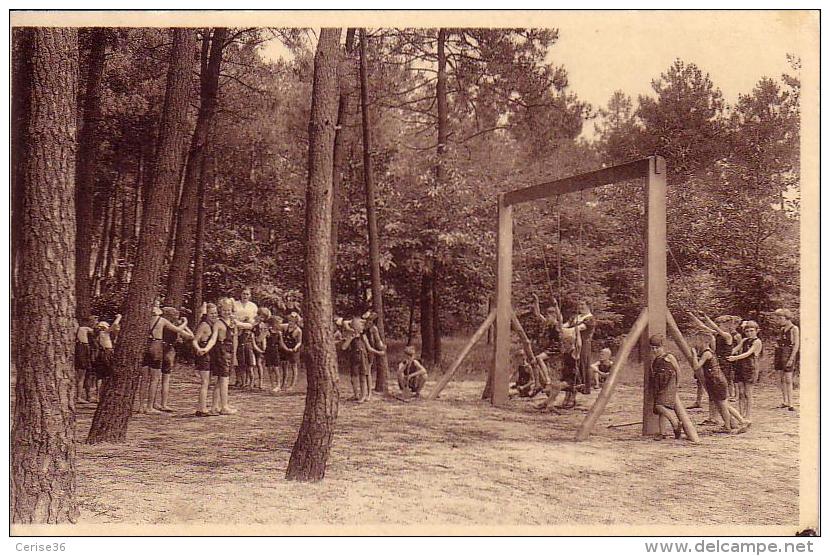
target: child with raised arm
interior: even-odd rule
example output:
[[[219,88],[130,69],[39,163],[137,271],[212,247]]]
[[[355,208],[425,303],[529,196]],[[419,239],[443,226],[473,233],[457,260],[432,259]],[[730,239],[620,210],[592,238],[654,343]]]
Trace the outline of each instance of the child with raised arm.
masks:
[[[591,365],[593,387],[597,389],[601,388],[609,375],[614,363],[611,350],[608,348],[603,348],[599,353],[599,359]]]
[[[552,305],[546,308],[545,314],[541,313],[538,295],[533,294],[533,314],[543,323],[543,339],[540,343],[543,347],[543,351],[535,357],[542,373],[539,375],[531,368],[534,373],[534,389],[541,389],[546,388],[550,382],[554,374],[548,366],[548,362],[555,362],[559,356],[562,333],[562,316],[555,298]]]
[[[419,361],[415,358],[415,348],[412,346],[408,346],[404,349],[405,359],[398,364],[397,374],[398,384],[404,397],[408,398],[413,397],[419,397],[420,393],[427,381],[427,371]]]
[[[722,371],[727,379],[728,387],[728,396],[733,399],[737,397],[734,375],[734,366],[727,359],[731,354],[737,343],[735,328],[739,319],[729,315],[722,315],[713,320],[705,313],[701,312],[699,317],[690,311],[688,313],[693,322],[702,330],[712,335],[715,339],[715,346],[714,351]]]
[[[98,351],[95,363],[96,384],[99,398],[100,399],[102,388],[112,375],[112,363],[114,351],[114,347],[113,336],[117,336],[120,328],[121,315],[117,313],[112,325],[103,320],[96,324],[96,338],[98,346]]]
[[[679,365],[675,357],[666,351],[664,346],[665,338],[660,334],[649,337],[649,344],[653,357],[650,370],[650,386],[653,399],[653,414],[658,415],[659,431],[654,440],[663,440],[664,432],[664,420],[670,421],[676,440],[681,437],[682,429],[675,411],[675,403],[677,394]]]
[[[94,327],[98,324],[90,319],[85,325],[80,325],[76,331],[74,364],[76,377],[76,397],[77,401],[90,402],[90,396],[89,385],[86,375],[92,371],[92,350],[90,342],[90,338],[94,335]]]
[[[161,309],[158,315],[155,306],[151,310],[150,325],[148,331],[147,344],[142,365],[143,369],[141,384],[139,413],[152,414],[161,414],[162,412],[154,407],[157,389],[161,380],[162,370],[164,365],[166,344],[174,342],[179,334],[187,338],[192,338],[192,334],[187,327],[187,320],[183,319],[182,323],[177,325],[167,319]],[[172,314],[168,311],[168,315],[173,319]]]
[[[758,380],[760,371],[759,360],[763,350],[762,341],[757,337],[758,325],[755,321],[744,321],[742,329],[745,336],[734,350],[735,354],[728,357],[728,361],[737,363],[736,374],[739,396],[739,410],[742,416],[747,420],[751,419],[751,414],[753,402],[753,386]]]
[[[800,340],[800,330],[793,322],[793,314],[789,309],[779,308],[774,313],[778,320],[779,328],[774,356],[774,369],[779,373],[783,402],[778,408],[787,409],[791,411],[795,411],[792,403],[794,371],[798,368]]]
[[[162,315],[179,330],[165,328],[162,333],[163,341],[163,354],[160,377],[153,373],[151,377],[150,407],[162,412],[170,413],[174,411],[168,404],[169,400],[171,375],[176,363],[176,344],[181,342],[181,338],[193,340],[193,333],[187,325],[187,318],[180,315],[179,310],[173,307],[162,307]],[[160,379],[161,385],[161,393],[160,404],[156,404],[156,391],[152,386]]]
[[[715,406],[723,419],[723,432],[732,433],[744,432],[751,422],[743,419],[738,411],[728,403],[728,387],[726,378],[719,366],[718,360],[711,348],[711,336],[701,334],[692,338],[691,345],[695,361],[693,367],[696,372],[701,371],[705,388],[711,404]],[[733,427],[733,420],[736,426]]]

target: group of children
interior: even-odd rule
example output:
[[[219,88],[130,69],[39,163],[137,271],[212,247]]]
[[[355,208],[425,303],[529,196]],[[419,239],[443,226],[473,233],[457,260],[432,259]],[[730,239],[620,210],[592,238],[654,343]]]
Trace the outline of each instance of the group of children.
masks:
[[[700,329],[691,339],[693,368],[698,385],[697,401],[692,408],[701,406],[703,390],[709,397],[709,416],[701,425],[717,425],[719,416],[723,422],[722,432],[743,433],[750,427],[753,404],[753,385],[758,381],[763,344],[758,335],[758,322],[727,315],[712,319],[704,313],[696,314],[690,312],[691,321]],[[532,362],[524,355],[514,374],[515,380],[511,387],[514,394],[531,398],[541,392],[547,393],[547,399],[534,407],[539,409],[570,408],[576,406],[576,392],[588,393],[592,387],[601,388],[614,364],[610,349],[600,350],[598,362],[589,363],[591,340],[595,326],[589,307],[584,301],[577,304],[577,313],[565,322],[557,304],[548,307],[544,315],[539,311],[539,299],[534,295],[533,312],[543,323],[543,351]],[[653,357],[649,379],[654,413],[660,416],[660,431],[656,438],[662,440],[666,421],[670,424],[676,437],[680,438],[681,428],[675,408],[679,368],[676,358],[666,351],[664,337],[657,335],[648,338]],[[798,368],[799,332],[789,309],[778,309],[773,314],[779,325],[774,358],[774,369],[779,373],[783,402],[778,408],[794,411],[792,403],[793,377]],[[553,405],[560,391],[566,393],[562,405]],[[737,401],[738,408],[731,407],[730,401]]]
[[[370,400],[372,388],[371,381],[372,371],[381,372],[379,358],[386,355],[386,347],[377,325],[377,314],[372,310],[347,320],[340,318],[335,319],[335,339],[338,350],[343,355],[338,358],[338,364],[348,369],[354,396],[351,400],[361,404]],[[404,350],[405,359],[398,364],[396,376],[403,399],[407,400],[419,397],[427,379],[427,371],[416,357],[414,347],[408,345]]]
[[[103,383],[112,375],[112,359],[114,348],[114,343],[120,330],[121,315],[117,314],[111,324],[95,315],[90,317],[86,324],[79,326],[76,332],[74,362],[76,377],[76,401],[83,403],[92,403],[99,397]]]

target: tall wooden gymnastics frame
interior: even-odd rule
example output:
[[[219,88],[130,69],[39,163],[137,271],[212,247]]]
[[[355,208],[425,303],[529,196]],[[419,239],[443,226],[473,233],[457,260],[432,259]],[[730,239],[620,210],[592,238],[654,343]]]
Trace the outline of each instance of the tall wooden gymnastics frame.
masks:
[[[427,396],[428,401],[436,399],[458,370],[465,357],[495,321],[496,330],[493,363],[488,380],[490,400],[495,407],[507,404],[510,372],[511,326],[516,327],[523,341],[525,353],[529,354],[530,345],[512,308],[512,264],[513,230],[512,207],[517,204],[580,191],[623,181],[646,178],[646,209],[647,219],[645,273],[646,304],[623,343],[601,392],[576,433],[576,440],[586,440],[613,393],[619,374],[631,351],[639,343],[644,356],[643,409],[642,431],[644,435],[658,432],[658,420],[652,409],[653,400],[649,389],[649,379],[651,359],[646,340],[653,334],[665,335],[667,329],[689,362],[694,366],[694,356],[667,308],[666,167],[664,159],[658,155],[632,162],[500,194],[498,198],[497,261],[496,278],[496,306],[463,348],[449,369]],[[678,396],[675,401],[675,409],[688,438],[696,443],[700,439]]]
[[[636,161],[500,194],[498,200],[497,270],[495,324],[496,328],[493,366],[491,373],[492,384],[490,401],[495,406],[504,406],[508,399],[510,368],[511,322],[513,317],[512,292],[513,222],[512,207],[518,204],[547,198],[629,180],[646,178],[646,210],[647,220],[645,273],[646,307],[628,337],[630,337],[616,357],[620,364],[627,359],[639,336],[642,348],[650,335],[666,333],[667,319],[674,323],[667,311],[666,172],[665,160],[659,156],[652,156]],[[644,357],[643,417],[643,434],[652,434],[658,430],[658,421],[652,410],[652,399],[649,386],[650,357]],[[617,377],[613,371],[614,379],[602,392],[577,433],[577,440],[585,439],[610,398]],[[687,418],[683,420],[690,438],[696,439],[696,432],[688,430],[691,425]],[[687,347],[681,337],[679,341]],[[677,326],[671,326],[673,333]]]

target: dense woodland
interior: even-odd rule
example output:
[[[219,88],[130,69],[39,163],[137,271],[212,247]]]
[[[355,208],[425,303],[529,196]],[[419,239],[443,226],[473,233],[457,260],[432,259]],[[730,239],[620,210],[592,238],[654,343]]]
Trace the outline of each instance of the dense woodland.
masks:
[[[652,80],[652,94],[633,99],[618,91],[604,106],[589,106],[568,87],[568,68],[556,64],[558,32],[552,29],[349,29],[324,38],[336,54],[328,76],[335,82],[319,111],[334,114],[331,162],[332,208],[327,237],[334,315],[349,315],[382,301],[385,335],[421,345],[423,359],[432,365],[441,360],[441,338],[475,329],[485,316],[494,285],[496,193],[655,154],[665,157],[668,167],[669,306],[680,319],[686,308],[766,320],[764,313],[780,306],[799,309],[799,60],[791,56],[789,74],[764,78],[731,105],[695,60],[677,60]],[[305,267],[309,222],[306,207],[315,162],[309,158],[313,89],[323,44],[312,30],[221,28],[183,30],[139,29],[81,29],[62,38],[75,74],[67,132],[77,137],[76,155],[65,167],[74,194],[77,237],[72,274],[78,320],[93,314],[109,317],[144,310],[158,291],[169,305],[194,308],[252,284],[256,302],[276,306],[286,293],[307,294]],[[567,314],[577,296],[590,299],[599,323],[596,339],[613,346],[633,322],[642,307],[644,210],[641,183],[625,183],[517,208],[513,289],[518,309],[525,310],[534,292],[545,302],[559,298]],[[14,80],[13,297],[26,314],[34,309],[26,291],[33,277],[25,259],[28,210],[35,206],[21,152],[33,146],[31,112],[35,87],[42,31],[16,30],[13,37],[14,75],[34,77]],[[123,439],[128,416],[123,415],[94,421],[90,439]],[[261,48],[279,40],[290,54],[277,62],[263,60]],[[137,348],[118,350],[116,365],[133,366]],[[127,400],[136,387],[128,375],[115,373],[125,381],[117,389]]]

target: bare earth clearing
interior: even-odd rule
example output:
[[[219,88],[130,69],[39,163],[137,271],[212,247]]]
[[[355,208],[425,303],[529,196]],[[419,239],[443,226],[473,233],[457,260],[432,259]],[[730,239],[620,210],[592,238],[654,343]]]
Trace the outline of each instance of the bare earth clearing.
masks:
[[[609,429],[607,425],[640,421],[641,392],[634,379],[620,386],[588,442],[575,443],[572,436],[596,393],[563,415],[540,414],[525,400],[512,400],[508,409],[495,409],[480,400],[481,379],[452,382],[437,402],[403,402],[376,397],[364,406],[342,401],[327,477],[321,484],[298,484],[282,479],[303,412],[304,393],[285,395],[232,391],[232,402],[241,412],[234,416],[199,418],[192,416],[198,387],[189,367],[181,365],[173,375],[173,415],[154,416],[136,415],[131,422],[127,445],[78,445],[79,493],[82,503],[81,524],[118,523],[133,524],[414,525],[664,525],[791,525],[798,523],[798,414],[772,408],[781,400],[770,379],[757,389],[754,425],[746,435],[728,436],[700,426],[700,445],[669,439],[659,442],[641,437],[639,425]],[[82,405],[79,410],[79,438],[87,434],[94,406]],[[341,377],[341,398],[351,396],[347,377]],[[682,394],[690,403],[695,392],[687,380]],[[706,416],[698,409],[690,413],[697,424]]]

